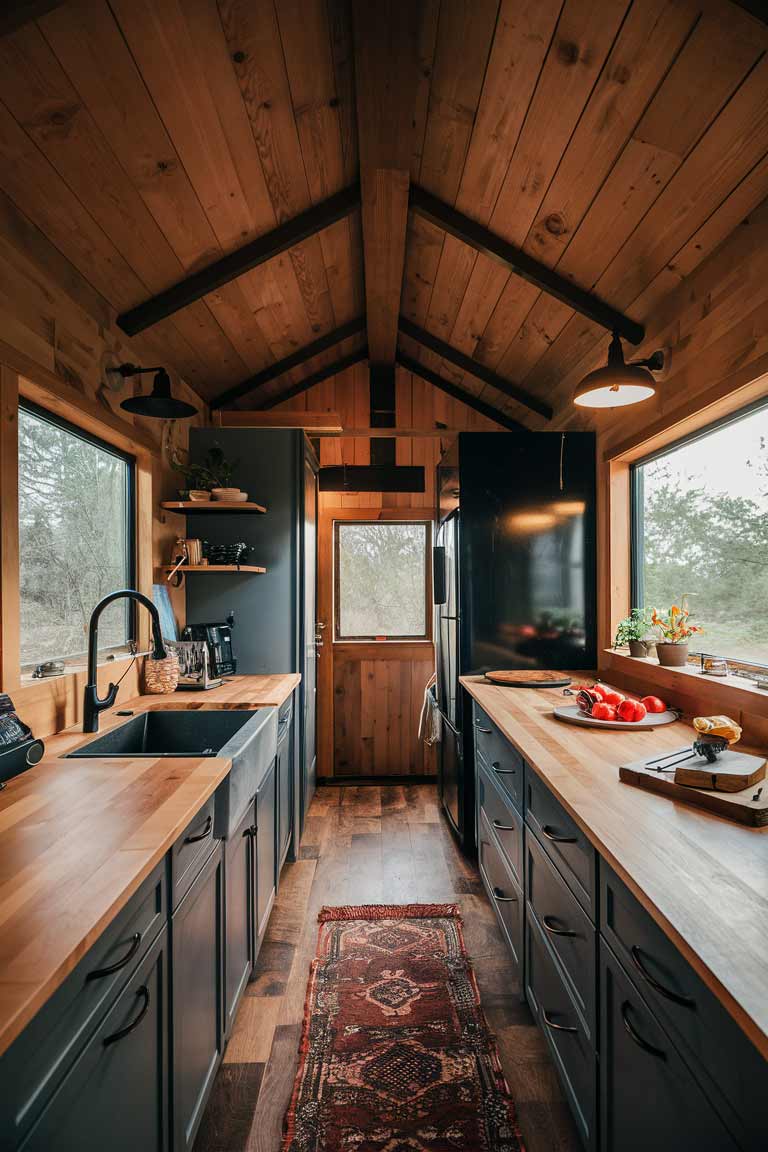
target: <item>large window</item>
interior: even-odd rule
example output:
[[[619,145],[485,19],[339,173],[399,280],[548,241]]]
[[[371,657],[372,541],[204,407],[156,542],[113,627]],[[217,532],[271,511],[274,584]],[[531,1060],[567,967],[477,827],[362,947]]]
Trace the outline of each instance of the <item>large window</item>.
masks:
[[[633,605],[664,609],[688,595],[692,621],[704,627],[704,633],[695,636],[690,648],[747,663],[768,664],[768,433],[768,407],[763,404],[745,411],[633,466]]]
[[[427,558],[431,527],[428,522],[381,521],[369,522],[348,521],[335,523],[335,635],[337,640],[378,640],[429,639]]]
[[[86,652],[88,623],[93,607],[103,595],[133,583],[132,462],[113,448],[28,405],[19,410],[19,511],[21,667],[49,660],[79,657]],[[132,638],[132,614],[126,600],[109,606],[99,622],[99,649],[113,649],[127,644]]]

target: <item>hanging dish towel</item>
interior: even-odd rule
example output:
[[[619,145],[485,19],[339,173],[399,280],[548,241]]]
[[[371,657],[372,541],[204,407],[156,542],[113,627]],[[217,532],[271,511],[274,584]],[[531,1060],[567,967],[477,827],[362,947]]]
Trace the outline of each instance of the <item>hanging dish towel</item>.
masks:
[[[432,746],[441,740],[441,719],[435,696],[432,689],[436,682],[436,677],[434,673],[425,687],[424,699],[420,716],[418,736],[428,746]]]

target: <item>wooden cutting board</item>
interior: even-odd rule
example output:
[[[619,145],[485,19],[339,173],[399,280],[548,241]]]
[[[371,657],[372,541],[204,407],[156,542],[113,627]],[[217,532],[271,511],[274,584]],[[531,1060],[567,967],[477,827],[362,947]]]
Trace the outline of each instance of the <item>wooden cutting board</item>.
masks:
[[[759,781],[735,792],[708,789],[676,783],[674,772],[659,773],[644,760],[619,767],[619,778],[624,782],[712,812],[730,820],[755,827],[768,826],[768,784]],[[766,765],[762,758],[728,750],[720,756],[716,765],[708,765],[703,758],[686,762],[693,766],[697,765],[701,772],[727,766],[729,762],[739,766],[739,772],[754,771],[757,765]],[[681,756],[689,746],[677,750]]]
[[[544,688],[567,687],[572,683],[572,678],[561,672],[545,670],[520,669],[507,671],[503,670],[486,672],[484,677],[492,683],[500,686],[530,688]]]

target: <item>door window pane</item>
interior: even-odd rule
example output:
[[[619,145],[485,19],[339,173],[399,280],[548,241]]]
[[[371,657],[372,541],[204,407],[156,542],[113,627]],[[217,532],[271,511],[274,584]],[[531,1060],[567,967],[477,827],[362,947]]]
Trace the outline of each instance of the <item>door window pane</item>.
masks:
[[[691,650],[724,656],[732,660],[768,664],[768,453],[768,408],[761,407],[678,445],[634,467],[634,600],[637,605],[662,610],[688,596],[692,622],[705,629],[691,638]]]
[[[335,568],[336,638],[340,640],[373,639],[424,639],[428,637],[427,614],[427,554],[430,526],[427,522],[337,522],[335,526]]]
[[[21,665],[79,656],[87,650],[87,625],[94,606],[105,594],[131,585],[132,559],[131,492],[133,464],[108,446],[79,434],[77,430],[24,406],[19,410],[19,516]],[[125,600],[106,608],[99,622],[99,645],[101,649],[125,645],[131,638],[131,613]]]

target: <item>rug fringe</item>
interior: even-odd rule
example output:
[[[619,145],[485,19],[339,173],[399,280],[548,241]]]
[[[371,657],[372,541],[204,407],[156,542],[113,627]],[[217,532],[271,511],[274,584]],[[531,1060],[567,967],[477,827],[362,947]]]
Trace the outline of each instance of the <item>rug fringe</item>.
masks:
[[[378,904],[355,906],[324,906],[318,914],[318,922],[352,920],[409,919],[440,917],[450,917],[461,921],[461,907],[455,903],[444,904],[412,904],[400,905]]]

